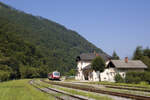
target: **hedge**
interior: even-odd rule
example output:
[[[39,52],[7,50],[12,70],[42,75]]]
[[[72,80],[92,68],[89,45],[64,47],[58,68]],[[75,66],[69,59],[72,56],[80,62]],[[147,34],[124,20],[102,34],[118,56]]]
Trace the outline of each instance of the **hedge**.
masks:
[[[126,73],[125,82],[128,83],[139,83],[143,81],[148,82],[150,85],[150,72],[128,72]]]

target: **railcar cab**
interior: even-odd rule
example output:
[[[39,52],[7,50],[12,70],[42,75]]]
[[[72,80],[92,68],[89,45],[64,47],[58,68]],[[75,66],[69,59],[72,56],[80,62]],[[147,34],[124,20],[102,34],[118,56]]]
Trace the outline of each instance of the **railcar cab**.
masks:
[[[51,80],[60,80],[60,72],[56,71],[53,72],[48,74],[48,79]]]

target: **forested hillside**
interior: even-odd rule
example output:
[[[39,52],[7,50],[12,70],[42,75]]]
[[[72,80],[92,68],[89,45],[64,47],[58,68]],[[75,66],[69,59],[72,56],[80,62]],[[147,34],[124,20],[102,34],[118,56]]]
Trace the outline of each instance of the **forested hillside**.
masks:
[[[4,66],[6,67],[5,70],[12,70],[13,74],[15,78],[26,77],[33,76],[31,77],[37,76],[41,77],[46,75],[46,73],[55,70],[61,71],[63,74],[71,69],[72,69],[76,68],[75,57],[81,53],[91,52],[96,51],[96,52],[105,54],[107,56],[103,51],[92,44],[85,39],[76,32],[68,29],[63,26],[59,24],[44,18],[38,16],[34,16],[30,14],[27,14],[21,11],[17,10],[2,3],[0,3],[0,71],[4,70]],[[31,75],[33,73],[28,73],[29,75],[24,75],[24,73],[31,72],[32,72],[37,74]],[[33,70],[31,71],[28,70]]]

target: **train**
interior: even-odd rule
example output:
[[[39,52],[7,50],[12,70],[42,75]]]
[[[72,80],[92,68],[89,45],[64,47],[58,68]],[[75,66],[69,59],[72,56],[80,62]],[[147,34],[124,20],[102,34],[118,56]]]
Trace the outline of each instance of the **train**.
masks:
[[[51,80],[60,80],[60,72],[56,71],[52,71],[54,72],[48,73],[48,79]]]

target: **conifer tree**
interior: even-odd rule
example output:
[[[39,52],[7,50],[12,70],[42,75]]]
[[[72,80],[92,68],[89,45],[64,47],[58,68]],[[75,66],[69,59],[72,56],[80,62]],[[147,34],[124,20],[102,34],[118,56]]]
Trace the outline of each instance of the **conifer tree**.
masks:
[[[114,51],[112,55],[112,59],[115,60],[119,60],[120,58],[115,51]]]
[[[140,60],[141,59],[143,55],[143,51],[141,46],[138,46],[135,51],[133,55],[133,60]]]

